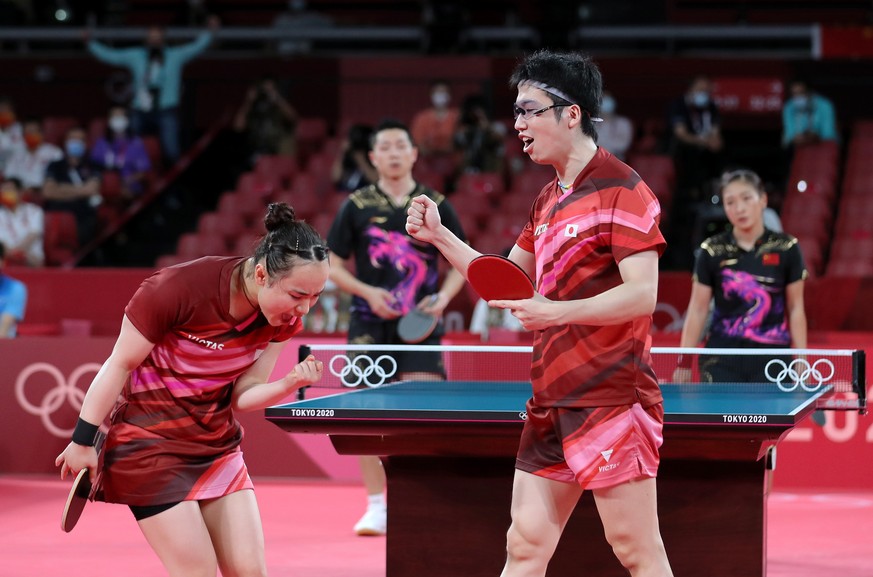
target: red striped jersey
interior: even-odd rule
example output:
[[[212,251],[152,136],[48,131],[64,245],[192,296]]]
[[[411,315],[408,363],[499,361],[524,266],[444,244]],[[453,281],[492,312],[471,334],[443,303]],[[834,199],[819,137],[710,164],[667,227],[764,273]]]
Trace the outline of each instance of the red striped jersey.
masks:
[[[238,447],[244,433],[231,411],[233,382],[252,366],[269,342],[285,341],[302,328],[298,318],[288,326],[272,327],[260,313],[240,323],[229,315],[232,273],[243,259],[236,257],[208,257],[162,270],[145,280],[126,308],[127,318],[155,346],[143,363],[133,371],[114,412],[106,443],[99,499],[142,506],[219,497],[252,485]]]
[[[632,254],[653,250],[661,254],[667,245],[659,229],[660,207],[656,197],[635,171],[600,147],[597,153],[577,177],[572,189],[565,191],[558,186],[557,179],[548,184],[534,201],[528,222],[517,241],[521,248],[535,254],[537,290],[549,299],[562,301],[590,298],[622,284],[618,263]],[[573,407],[622,405],[641,401],[645,408],[660,401],[662,397],[651,365],[650,346],[651,315],[612,326],[560,325],[536,332],[531,376],[535,402],[542,406]]]

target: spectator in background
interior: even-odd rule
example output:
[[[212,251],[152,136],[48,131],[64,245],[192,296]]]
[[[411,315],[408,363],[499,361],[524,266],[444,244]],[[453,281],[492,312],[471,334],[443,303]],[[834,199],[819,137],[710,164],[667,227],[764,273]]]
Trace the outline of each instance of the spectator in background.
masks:
[[[16,150],[24,147],[22,124],[18,122],[12,101],[7,96],[0,96],[0,173],[3,173],[7,162]]]
[[[259,156],[281,154],[294,156],[295,152],[295,131],[298,120],[298,114],[296,110],[280,92],[274,79],[270,77],[264,77],[249,87],[243,102],[234,117],[233,126],[235,131],[244,135],[246,140],[247,156],[252,167]]]
[[[344,192],[350,192],[376,182],[378,178],[378,174],[370,159],[370,141],[373,130],[371,126],[364,124],[355,124],[350,127],[347,137],[343,141],[341,148],[333,163],[331,176],[335,189]]]
[[[481,95],[475,94],[467,97],[463,102],[458,124],[454,136],[454,146],[459,158],[457,165],[459,172],[500,172],[503,167],[504,141],[506,130],[505,125],[493,121],[489,114],[485,98]]]
[[[136,134],[158,134],[164,156],[170,163],[174,163],[181,154],[179,130],[179,112],[182,69],[190,61],[206,50],[213,38],[213,32],[219,25],[217,18],[213,16],[208,19],[209,30],[202,33],[194,41],[178,46],[167,46],[163,28],[155,26],[149,28],[144,46],[117,48],[107,46],[95,40],[87,41],[87,48],[98,60],[111,65],[127,68],[132,76],[134,96],[132,122],[133,129]]]
[[[667,255],[674,266],[684,269],[690,268],[690,256],[692,252],[692,231],[700,201],[705,199],[713,192],[713,181],[721,174],[723,161],[723,142],[721,134],[721,121],[719,111],[711,96],[712,86],[707,76],[696,76],[689,85],[685,94],[673,102],[669,112],[668,125],[672,133],[671,148],[677,175],[675,195],[669,220],[670,224]]]
[[[686,93],[672,104],[669,115],[669,123],[673,137],[673,151],[676,164],[679,194],[685,194],[686,200],[698,200],[708,191],[713,180],[721,173],[723,142],[721,132],[721,120],[718,108],[711,96],[712,88],[710,80],[704,76],[698,76],[691,83]]]
[[[837,141],[837,132],[835,111],[832,102],[825,97],[811,90],[805,81],[795,80],[789,84],[789,96],[784,105],[782,113],[783,121],[783,130],[782,143],[784,147],[789,148],[822,141]]]
[[[454,136],[460,115],[459,109],[450,107],[451,99],[451,93],[448,83],[443,80],[437,80],[432,83],[430,92],[431,106],[416,113],[412,121],[410,129],[412,138],[417,144],[420,156],[425,159],[438,156],[449,157],[453,151]]]
[[[44,213],[41,207],[33,203],[23,201],[22,196],[21,183],[15,178],[6,178],[0,185],[0,241],[6,248],[6,261],[12,264],[38,267],[44,264],[45,258],[43,245],[45,228]]]
[[[91,151],[90,157],[91,163],[102,171],[117,171],[122,181],[122,192],[126,197],[131,198],[141,195],[145,190],[146,181],[152,167],[143,139],[133,134],[126,108],[122,106],[113,106],[109,112],[106,131],[105,135],[96,141]]]
[[[12,278],[5,274],[5,246],[0,242],[0,338],[13,338],[17,336],[17,326],[23,319],[25,314],[27,298],[27,288],[22,282]]]
[[[86,132],[81,128],[75,127],[68,131],[65,143],[65,155],[48,166],[43,191],[44,207],[46,211],[64,211],[73,213],[76,218],[80,245],[86,244],[96,233],[97,209],[102,199],[100,193],[100,172],[91,162],[87,154]]]
[[[597,126],[598,139],[597,143],[615,156],[624,161],[633,142],[634,134],[634,126],[630,119],[616,113],[617,103],[613,95],[607,91],[604,91],[601,106],[601,116],[604,121]]]
[[[4,174],[7,178],[17,178],[21,183],[23,188],[38,194],[44,183],[47,168],[51,162],[58,160],[64,156],[60,148],[44,141],[41,123],[38,119],[31,118],[25,121],[23,126],[22,135],[24,146],[17,149],[8,160]]]

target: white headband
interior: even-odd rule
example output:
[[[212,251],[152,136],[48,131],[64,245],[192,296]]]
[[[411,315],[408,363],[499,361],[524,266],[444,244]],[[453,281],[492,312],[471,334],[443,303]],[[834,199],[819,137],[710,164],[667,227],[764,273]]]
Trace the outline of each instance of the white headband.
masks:
[[[536,81],[526,81],[526,83],[535,88],[540,89],[571,103],[576,104],[568,95],[558,89],[544,83]],[[603,122],[602,118],[591,116],[589,111],[585,110],[592,122]]]

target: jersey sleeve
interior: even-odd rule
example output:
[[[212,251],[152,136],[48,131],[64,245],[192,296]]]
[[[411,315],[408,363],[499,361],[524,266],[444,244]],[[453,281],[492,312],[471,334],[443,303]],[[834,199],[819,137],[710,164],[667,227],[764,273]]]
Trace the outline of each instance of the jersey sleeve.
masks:
[[[666,247],[666,242],[659,228],[660,206],[654,194],[641,179],[633,189],[623,189],[617,193],[612,207],[610,236],[613,256],[617,263],[628,256],[642,252],[653,250],[662,255]]]
[[[791,284],[800,280],[804,280],[807,276],[807,272],[799,243],[795,240],[786,253],[787,268],[786,269],[786,284]]]
[[[354,205],[351,200],[346,199],[342,204],[331,226],[326,240],[330,251],[346,261],[352,253],[353,241],[352,210]]]
[[[461,240],[466,242],[467,238],[465,232],[455,209],[446,199],[439,203],[438,208],[442,224]]]
[[[704,241],[696,251],[693,272],[693,280],[706,286],[713,287],[714,282],[713,277],[713,270],[711,265],[712,259],[708,247],[708,241]]]
[[[167,333],[184,321],[188,307],[184,303],[184,292],[175,287],[172,279],[175,272],[171,269],[164,269],[155,273],[143,282],[130,301],[125,309],[125,315],[145,338],[153,344],[159,343]]]

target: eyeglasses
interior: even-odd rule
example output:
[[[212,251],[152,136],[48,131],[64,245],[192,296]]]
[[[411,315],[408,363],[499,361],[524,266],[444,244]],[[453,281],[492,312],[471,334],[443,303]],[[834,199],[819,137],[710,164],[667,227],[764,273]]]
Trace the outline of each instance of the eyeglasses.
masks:
[[[537,110],[528,110],[517,106],[513,106],[513,118],[517,120],[519,116],[527,120],[534,116],[538,116],[547,111],[554,108],[572,106],[572,104],[553,104]]]

